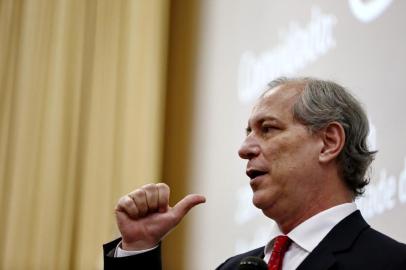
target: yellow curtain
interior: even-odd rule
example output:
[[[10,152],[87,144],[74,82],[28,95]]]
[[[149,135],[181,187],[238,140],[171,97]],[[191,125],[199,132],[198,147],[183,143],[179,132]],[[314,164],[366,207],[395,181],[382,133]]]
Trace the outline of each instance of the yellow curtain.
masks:
[[[169,4],[169,0],[39,0],[35,1],[1,0],[0,5],[0,250],[0,269],[102,269],[102,243],[108,241],[116,231],[113,209],[117,199],[123,194],[152,179],[158,180],[161,174],[162,142]]]
[[[193,127],[200,124],[193,122],[195,106],[197,100],[195,90],[197,79],[199,46],[202,42],[200,30],[202,26],[200,23],[203,11],[201,0],[172,0],[170,16],[170,36],[168,64],[168,73],[165,124],[163,178],[171,188],[171,201],[172,205],[177,202],[194,189],[190,187],[189,181],[191,167],[199,165],[193,163],[190,154],[193,149]],[[199,256],[199,250],[189,250],[188,245],[188,238],[191,222],[190,213],[165,239],[163,243],[163,258],[166,270],[186,270],[191,269],[187,263],[192,260],[194,256]]]

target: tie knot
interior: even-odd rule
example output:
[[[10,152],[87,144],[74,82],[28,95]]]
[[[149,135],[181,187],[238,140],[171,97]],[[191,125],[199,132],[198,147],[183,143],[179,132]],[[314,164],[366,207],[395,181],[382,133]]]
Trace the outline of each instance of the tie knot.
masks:
[[[273,252],[282,253],[286,252],[286,251],[291,243],[291,239],[288,236],[284,235],[280,235],[275,238],[273,246]]]
[[[274,239],[273,248],[272,252],[271,257],[268,263],[268,270],[281,270],[282,268],[282,264],[285,252],[286,252],[291,242],[290,238],[285,235],[282,235],[278,236]]]

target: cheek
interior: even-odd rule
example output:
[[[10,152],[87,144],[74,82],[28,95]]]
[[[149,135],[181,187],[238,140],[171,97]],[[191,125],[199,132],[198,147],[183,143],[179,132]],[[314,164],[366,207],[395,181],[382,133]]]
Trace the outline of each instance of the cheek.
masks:
[[[298,153],[296,147],[294,148],[282,144],[277,148],[270,152],[269,158],[271,167],[273,169],[273,173],[278,173],[277,169],[278,170],[293,170],[296,166],[298,157],[297,155]]]
[[[269,152],[268,160],[270,161],[270,168],[271,174],[275,179],[273,180],[280,182],[290,181],[291,178],[298,178],[305,177],[310,169],[310,172],[314,167],[318,160],[317,150],[311,145],[304,142],[293,144],[280,144],[278,148],[274,150]]]

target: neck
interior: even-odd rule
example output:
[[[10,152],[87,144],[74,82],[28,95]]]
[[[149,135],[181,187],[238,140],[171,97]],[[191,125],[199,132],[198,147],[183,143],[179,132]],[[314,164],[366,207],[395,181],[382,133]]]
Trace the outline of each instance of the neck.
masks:
[[[326,202],[322,204],[316,202],[309,205],[305,208],[302,207],[301,211],[299,211],[293,216],[288,217],[288,216],[283,217],[277,220],[275,219],[279,227],[284,234],[288,233],[296,227],[308,219],[321,212],[338,205],[353,202],[352,198],[348,198],[350,199],[345,199]]]

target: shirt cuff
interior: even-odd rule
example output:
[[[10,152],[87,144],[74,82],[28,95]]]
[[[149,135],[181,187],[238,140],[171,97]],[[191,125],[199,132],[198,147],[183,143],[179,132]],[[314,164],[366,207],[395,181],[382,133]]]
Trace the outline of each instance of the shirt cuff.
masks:
[[[126,257],[140,254],[148,252],[153,250],[157,248],[158,248],[159,245],[157,245],[149,249],[140,250],[136,251],[132,251],[124,250],[121,248],[121,241],[120,241],[115,250],[114,257]]]

